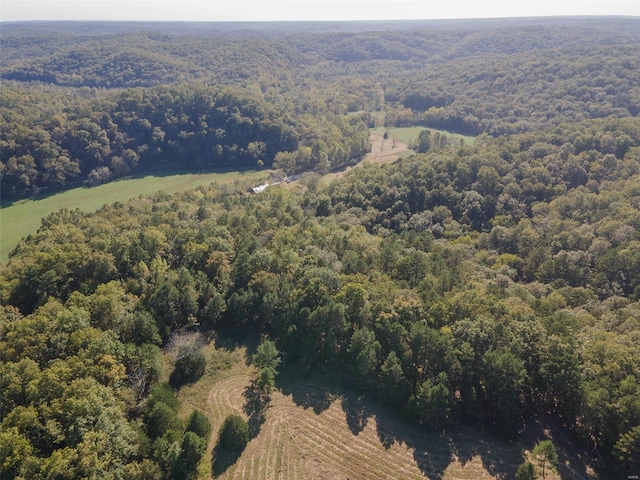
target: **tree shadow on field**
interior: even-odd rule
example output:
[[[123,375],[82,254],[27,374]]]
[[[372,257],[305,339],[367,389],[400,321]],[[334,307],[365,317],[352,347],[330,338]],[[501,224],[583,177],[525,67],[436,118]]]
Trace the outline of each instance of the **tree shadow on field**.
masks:
[[[567,429],[556,419],[535,417],[527,420],[524,426],[522,433],[527,450],[531,451],[539,441],[551,439],[558,453],[558,463],[557,470],[560,478],[578,478],[582,479],[595,478],[614,478],[603,466],[596,450],[587,451],[581,446],[578,438]]]
[[[479,461],[484,469],[494,478],[502,480],[513,479],[517,469],[526,459],[524,453],[525,449],[531,451],[538,441],[551,438],[558,452],[559,460],[557,468],[560,478],[590,479],[605,478],[597,469],[599,465],[592,452],[585,452],[562,426],[556,424],[551,420],[528,419],[522,423],[516,435],[508,441],[478,427],[462,427],[452,428],[443,433],[435,432],[424,427],[415,425],[398,427],[395,419],[386,419],[381,415],[377,417],[378,436],[383,444],[390,446],[397,442],[402,443],[413,450],[416,463],[422,472],[430,479],[442,480],[449,465],[456,461],[463,467],[470,462]]]
[[[341,404],[345,417],[346,422],[352,434],[357,435],[362,432],[367,425],[369,418],[373,417],[373,412],[363,404],[360,398],[349,396],[345,396],[342,400]]]
[[[500,479],[513,479],[518,466],[524,461],[521,445],[515,441],[508,442],[499,438],[471,428],[459,428],[448,435],[453,453],[463,466],[477,457],[481,458],[482,465],[493,477]]]
[[[328,409],[335,400],[340,400],[347,425],[353,435],[359,435],[373,420],[380,443],[387,450],[398,444],[412,453],[416,466],[428,480],[444,480],[450,466],[458,470],[463,467],[468,478],[473,478],[474,472],[479,476],[488,474],[497,480],[513,479],[518,466],[524,461],[523,448],[524,444],[522,436],[511,442],[505,441],[477,427],[451,427],[444,431],[436,431],[425,426],[416,424],[402,417],[401,412],[368,400],[362,396],[336,373],[327,376],[288,365],[286,370],[281,371],[276,381],[277,388],[298,406],[313,409],[314,413],[319,414]]]
[[[233,465],[237,462],[243,451],[238,451],[234,452],[226,450],[217,444],[213,451],[212,470],[214,478],[222,475]]]
[[[262,426],[266,420],[266,412],[269,406],[270,396],[262,391],[258,386],[254,379],[249,386],[247,386],[243,394],[245,401],[243,408],[244,413],[248,416],[249,434],[250,438],[255,438],[260,432]]]
[[[471,428],[463,428],[451,429],[444,432],[437,432],[425,426],[418,425],[394,418],[383,410],[376,416],[377,434],[383,446],[387,449],[391,448],[394,444],[399,444],[412,451],[415,462],[422,473],[431,480],[441,480],[445,478],[445,473],[451,464],[457,462],[464,466],[478,457],[484,469],[495,478],[507,480],[513,478],[518,465],[524,461],[520,445],[507,443],[481,431]]]
[[[246,348],[247,352],[247,363],[249,363],[252,355],[254,354],[260,342],[260,335],[258,331],[251,328],[229,327],[217,327],[213,336],[214,344],[215,348],[231,352],[239,348]]]
[[[171,374],[169,379],[169,383],[175,391],[179,391],[183,386],[193,383],[185,379],[185,376],[174,370]]]
[[[281,371],[276,379],[276,387],[284,396],[290,396],[295,404],[305,409],[312,408],[315,414],[319,414],[328,409],[331,405],[339,396],[328,388],[311,383],[310,377],[314,376],[307,371],[287,366],[287,370]]]

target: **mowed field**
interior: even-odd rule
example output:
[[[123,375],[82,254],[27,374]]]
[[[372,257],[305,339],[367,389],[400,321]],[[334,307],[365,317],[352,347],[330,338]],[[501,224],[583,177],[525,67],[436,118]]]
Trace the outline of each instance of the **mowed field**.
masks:
[[[168,172],[158,175],[137,176],[112,182],[91,188],[76,188],[34,200],[24,200],[0,209],[0,261],[6,261],[9,253],[23,237],[36,232],[41,224],[41,219],[62,208],[77,209],[87,212],[97,211],[103,205],[135,198],[141,195],[152,194],[159,191],[174,193],[213,183],[228,184],[240,179],[249,181],[254,180],[258,182],[269,174],[262,171],[245,171],[247,172],[202,173]]]
[[[374,479],[440,480],[505,479],[512,478],[523,457],[545,433],[543,428],[537,428],[525,433],[519,442],[503,442],[487,434],[472,429],[444,433],[432,432],[401,420],[397,412],[386,411],[361,399],[355,391],[337,386],[326,375],[323,380],[305,375],[294,366],[281,367],[276,389],[265,412],[264,421],[241,455],[229,461],[216,458],[217,433],[226,416],[233,413],[248,417],[245,411],[246,393],[255,372],[247,361],[246,346],[237,346],[230,350],[217,349],[211,344],[204,347],[207,356],[213,360],[207,374],[195,384],[183,387],[179,393],[183,417],[197,407],[208,416],[212,424],[212,435],[206,457],[202,460],[199,478],[268,480],[335,479],[369,480]],[[562,464],[559,475],[553,472],[547,473],[547,480],[594,478],[587,467],[568,458],[560,446]]]
[[[274,393],[266,414],[266,420],[257,436],[252,440],[237,461],[217,476],[222,479],[402,479],[484,479],[499,478],[500,471],[516,471],[520,454],[519,447],[490,445],[486,440],[479,443],[476,434],[463,442],[452,442],[446,437],[425,433],[366,407],[357,399],[331,392],[320,386],[300,380]],[[250,381],[250,375],[235,375],[227,377],[211,389],[208,401],[215,433],[226,416],[232,413],[241,413],[244,400],[243,394]]]
[[[37,231],[44,217],[63,208],[73,209],[77,208],[86,212],[95,211],[106,204],[127,200],[162,190],[168,193],[175,193],[215,182],[222,184],[242,179],[259,183],[262,179],[269,177],[266,171],[246,171],[244,172],[204,173],[182,172],[164,172],[160,175],[137,175],[133,177],[114,181],[100,186],[77,188],[39,198],[19,201],[0,209],[0,262],[6,261],[10,252],[22,238]],[[412,153],[408,146],[417,138],[423,127],[408,127],[404,128],[379,128],[372,131],[371,141],[372,147],[371,151],[361,163],[384,163]],[[433,129],[429,129],[434,133],[439,132],[455,138],[463,138],[469,145],[475,138]],[[345,171],[326,175],[326,180],[341,176]],[[389,139],[383,141],[385,130],[389,135]]]
[[[378,135],[383,136],[386,130],[390,139],[395,139],[402,143],[411,146],[418,137],[422,130],[430,130],[432,135],[436,133],[443,134],[451,138],[459,140],[462,139],[468,145],[472,145],[475,141],[475,137],[427,127],[417,127],[386,128],[382,127],[372,130],[372,133]]]

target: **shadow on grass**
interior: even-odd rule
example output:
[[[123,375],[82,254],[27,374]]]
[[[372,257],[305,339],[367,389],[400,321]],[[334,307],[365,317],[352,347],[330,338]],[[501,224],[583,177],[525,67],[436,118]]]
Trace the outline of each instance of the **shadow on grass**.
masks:
[[[558,472],[562,478],[597,478],[599,465],[593,453],[581,448],[575,439],[564,427],[547,420],[530,419],[522,422],[517,433],[509,440],[505,440],[478,425],[462,425],[448,428],[444,431],[437,431],[402,418],[399,410],[387,407],[361,395],[340,372],[321,372],[302,368],[293,363],[287,363],[286,369],[281,369],[276,380],[276,386],[285,396],[289,396],[296,405],[319,414],[328,409],[336,400],[340,401],[347,426],[354,436],[359,435],[371,422],[375,422],[377,437],[384,448],[389,449],[396,444],[411,451],[416,465],[425,477],[434,480],[442,480],[449,475],[448,469],[454,464],[456,469],[467,467],[465,475],[489,475],[498,480],[513,479],[519,465],[525,461],[524,450],[532,450],[538,441],[551,438],[556,446],[559,456]],[[599,478],[607,478],[601,474]]]
[[[234,452],[226,450],[217,444],[213,451],[212,471],[214,478],[222,475],[232,466],[237,462],[243,451],[236,451]]]
[[[524,461],[522,443],[508,443],[479,429],[468,427],[451,428],[445,432],[438,432],[403,419],[399,411],[384,406],[364,397],[335,371],[323,374],[301,369],[294,365],[288,365],[286,370],[281,371],[276,383],[279,390],[285,395],[289,396],[297,406],[313,409],[314,413],[319,414],[329,408],[334,401],[341,400],[341,405],[348,428],[354,436],[359,435],[371,422],[375,420],[377,437],[386,450],[396,444],[401,445],[413,452],[414,461],[424,476],[432,480],[441,480],[445,478],[445,473],[451,464],[457,461],[463,466],[478,459],[489,474],[498,479],[512,479],[518,466]]]
[[[180,375],[174,370],[171,374],[169,378],[169,383],[171,386],[176,392],[180,390],[182,386],[183,386],[189,383],[182,378],[182,375]]]
[[[367,426],[369,419],[375,415],[372,410],[364,405],[360,398],[355,398],[351,396],[347,396],[343,398],[341,405],[345,416],[346,422],[352,434],[357,435]]]
[[[520,443],[513,442],[507,442],[474,429],[459,428],[449,435],[452,451],[462,465],[471,461],[476,457],[480,457],[483,467],[493,476],[500,479],[513,479],[518,466],[525,461]]]
[[[306,409],[312,409],[315,414],[320,414],[329,408],[336,400],[341,399],[341,404],[349,429],[354,435],[358,435],[367,425],[369,418],[375,416],[374,410],[363,403],[362,396],[345,381],[340,372],[317,372],[302,368],[294,364],[285,369],[281,369],[276,380],[276,386],[285,396],[291,396],[292,400],[296,405]]]
[[[561,478],[577,478],[581,479],[596,478],[618,478],[612,475],[610,466],[606,468],[596,450],[585,451],[576,435],[563,426],[557,419],[536,417],[527,421],[523,430],[523,435],[527,440],[527,449],[531,451],[538,442],[549,439],[554,443],[558,454],[558,461],[557,472]]]
[[[282,392],[285,396],[291,396],[292,400],[296,405],[306,409],[312,408],[315,414],[319,414],[327,410],[339,396],[330,389],[310,383],[310,379],[312,376],[310,371],[291,366],[286,369],[281,370],[276,380],[276,388]],[[317,377],[313,375],[314,380]]]
[[[215,329],[215,335],[213,335],[214,343],[215,348],[229,351],[233,351],[244,346],[247,351],[247,363],[249,363],[252,355],[254,354],[260,342],[260,333],[256,330],[252,328],[242,327],[219,327]]]
[[[248,416],[249,434],[250,438],[255,438],[260,432],[262,426],[266,420],[266,412],[268,408],[270,400],[269,395],[262,391],[257,385],[254,379],[249,386],[248,385],[243,394],[245,401],[243,408],[244,413]]]
[[[430,479],[441,480],[445,478],[445,473],[451,464],[457,461],[464,467],[468,463],[479,457],[483,468],[496,479],[508,479],[513,478],[518,465],[524,461],[521,447],[516,444],[509,444],[476,429],[460,427],[443,432],[436,432],[424,426],[414,424],[401,420],[391,419],[384,413],[376,415],[377,429],[377,434],[383,446],[388,449],[395,444],[402,445],[413,451],[414,460],[422,473]]]
[[[174,370],[171,374],[169,379],[169,383],[174,390],[179,391],[183,387],[195,383],[200,379],[202,375],[198,376],[187,376],[183,373],[179,372],[178,370]]]

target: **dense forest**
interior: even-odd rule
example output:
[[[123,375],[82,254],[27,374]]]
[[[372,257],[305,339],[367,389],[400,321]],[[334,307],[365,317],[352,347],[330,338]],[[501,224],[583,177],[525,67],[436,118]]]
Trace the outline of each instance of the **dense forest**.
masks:
[[[44,188],[100,183],[138,171],[174,166],[272,166],[275,156],[282,151],[280,166],[291,171],[317,170],[321,172],[355,163],[368,150],[366,127],[418,125],[476,135],[483,132],[493,135],[531,131],[551,124],[609,117],[636,117],[640,112],[640,90],[637,23],[632,20],[592,22],[514,25],[465,23],[426,28],[410,23],[400,30],[322,33],[318,31],[276,34],[266,29],[263,38],[249,30],[244,37],[213,29],[208,35],[195,28],[180,34],[163,32],[160,27],[113,33],[71,25],[31,30],[20,24],[8,24],[3,29],[0,73],[3,79],[0,125],[3,133],[0,155],[1,192],[4,199],[30,196]]]
[[[632,19],[572,20],[542,22],[468,22],[349,31],[237,32],[150,30],[109,32],[105,25],[63,33],[52,26],[39,32],[24,25],[2,26],[2,199],[29,196],[40,188],[102,182],[140,170],[202,166],[267,167],[307,173],[297,182],[249,196],[244,186],[207,186],[172,196],[162,193],[104,207],[94,214],[64,209],[44,219],[40,230],[22,241],[0,268],[0,471],[3,478],[90,478],[137,479],[193,478],[211,431],[200,411],[181,420],[173,387],[201,376],[203,359],[181,334],[227,327],[253,329],[269,337],[290,363],[309,373],[341,369],[362,394],[426,429],[485,428],[501,438],[515,438],[527,418],[543,417],[565,431],[585,454],[596,457],[600,477],[625,478],[640,471],[640,75],[640,23]],[[369,149],[369,127],[424,126],[411,155],[385,165],[367,164],[329,182],[319,175],[358,162]],[[171,384],[161,383],[164,351],[181,351]],[[429,127],[478,135],[472,145],[430,132]]]
[[[4,198],[18,198],[35,194],[42,188],[83,184],[96,185],[134,172],[171,168],[200,168],[211,167],[240,169],[270,167],[275,163],[290,172],[311,169],[323,172],[348,165],[360,159],[370,146],[368,128],[359,117],[315,119],[301,116],[296,121],[285,111],[275,109],[263,100],[257,100],[231,87],[218,88],[210,87],[193,88],[182,85],[144,89],[129,89],[99,99],[99,95],[78,99],[72,91],[63,93],[62,102],[54,100],[54,93],[34,91],[25,99],[22,89],[8,87],[3,90],[2,105],[3,130],[2,153],[2,190]]]

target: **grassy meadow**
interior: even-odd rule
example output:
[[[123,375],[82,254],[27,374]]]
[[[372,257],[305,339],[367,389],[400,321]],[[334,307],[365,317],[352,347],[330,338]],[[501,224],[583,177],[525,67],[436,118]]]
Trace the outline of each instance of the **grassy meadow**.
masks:
[[[427,127],[416,126],[412,127],[392,128],[379,127],[373,130],[372,133],[383,136],[385,132],[388,132],[389,138],[397,140],[407,145],[411,148],[411,144],[417,139],[422,130],[431,130],[432,135],[436,133],[444,134],[454,139],[463,139],[466,145],[471,145],[475,142],[475,137],[450,132]]]
[[[77,209],[87,212],[97,211],[103,205],[126,200],[161,191],[173,193],[213,183],[231,183],[238,179],[259,181],[267,175],[264,171],[248,171],[244,172],[212,172],[208,173],[164,172],[160,175],[141,175],[115,181],[95,187],[81,187],[46,196],[41,198],[22,200],[0,209],[0,261],[6,261],[10,252],[22,238],[37,231],[40,226],[42,218],[62,208]]]
[[[173,193],[212,183],[230,183],[238,179],[243,179],[260,181],[265,175],[265,171],[248,171],[244,172],[215,172],[203,173],[181,172],[164,172],[159,175],[138,175],[94,187],[81,187],[34,199],[21,200],[5,207],[0,208],[0,262],[6,261],[10,252],[22,238],[37,231],[41,223],[41,219],[62,208],[77,209],[87,212],[95,211],[104,205],[162,191]],[[371,134],[383,136],[387,131],[390,138],[410,146],[425,127],[386,128],[381,127],[373,130]],[[440,132],[454,138],[462,138],[468,144],[473,143],[474,137],[429,128],[432,133]],[[386,158],[395,159],[402,154],[407,154],[404,150],[396,152],[391,151],[380,153],[380,160]]]
[[[202,350],[208,361],[205,375],[195,383],[183,386],[178,393],[181,404],[181,416],[186,418],[194,408],[203,412],[212,423],[212,433],[206,454],[201,462],[198,478],[228,480],[275,480],[326,479],[391,480],[400,478],[410,480],[466,480],[510,478],[523,460],[527,458],[536,441],[545,436],[545,425],[528,425],[528,432],[515,441],[501,441],[487,433],[469,428],[437,432],[403,421],[398,414],[366,400],[342,378],[339,372],[310,375],[295,365],[280,366],[276,387],[246,449],[235,458],[215,457],[219,429],[228,414],[239,414],[251,422],[247,408],[247,391],[257,372],[248,359],[255,350],[257,339],[253,333],[244,331],[226,339],[227,332],[219,332]],[[562,462],[559,472],[547,472],[547,480],[563,478],[594,478],[588,467],[572,456],[559,438],[557,442]],[[166,358],[165,374],[172,370],[173,358]]]

